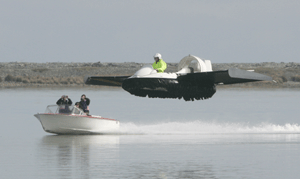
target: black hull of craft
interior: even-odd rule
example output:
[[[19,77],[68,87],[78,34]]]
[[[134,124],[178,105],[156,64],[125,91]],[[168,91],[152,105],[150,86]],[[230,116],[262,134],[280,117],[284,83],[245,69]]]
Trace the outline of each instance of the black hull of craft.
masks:
[[[215,84],[211,83],[205,83],[197,84],[187,81],[183,81],[175,79],[159,78],[131,78],[124,80],[122,88],[127,91],[131,94],[136,96],[154,98],[172,98],[176,99],[176,98],[180,99],[182,98],[186,101],[190,101],[207,99],[212,97],[216,91]]]

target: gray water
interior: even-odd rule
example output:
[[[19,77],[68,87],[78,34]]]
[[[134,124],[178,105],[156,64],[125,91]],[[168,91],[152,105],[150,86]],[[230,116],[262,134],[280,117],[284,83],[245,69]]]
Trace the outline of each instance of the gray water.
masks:
[[[300,162],[300,142],[299,107],[300,95],[299,90],[257,90],[235,89],[221,89],[209,100],[190,102],[186,102],[182,100],[141,98],[132,96],[119,88],[107,88],[99,89],[92,88],[88,89],[10,89],[0,90],[2,100],[1,104],[0,151],[0,178],[6,179],[19,178],[65,178],[84,178],[88,179],[99,178],[207,178],[221,179],[286,178],[298,178],[300,174],[299,168]],[[114,135],[92,135],[72,136],[54,135],[44,132],[39,121],[32,115],[38,112],[44,112],[47,105],[55,103],[61,95],[66,94],[76,103],[84,92],[91,100],[90,113],[120,120],[121,124],[120,134]]]

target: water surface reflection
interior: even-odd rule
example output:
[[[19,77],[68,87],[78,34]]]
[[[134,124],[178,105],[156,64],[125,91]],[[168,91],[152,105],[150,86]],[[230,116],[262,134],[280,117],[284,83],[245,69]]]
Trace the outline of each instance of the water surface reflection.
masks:
[[[101,172],[108,171],[114,168],[109,166],[114,166],[118,164],[119,156],[119,136],[88,135],[76,136],[68,135],[64,136],[60,135],[44,136],[40,142],[39,160],[41,160],[42,167],[43,169],[47,168],[48,174],[52,174],[56,176],[56,178],[86,178],[84,179],[93,178],[96,174],[102,175]],[[56,173],[50,172],[48,171],[51,170],[56,171]]]

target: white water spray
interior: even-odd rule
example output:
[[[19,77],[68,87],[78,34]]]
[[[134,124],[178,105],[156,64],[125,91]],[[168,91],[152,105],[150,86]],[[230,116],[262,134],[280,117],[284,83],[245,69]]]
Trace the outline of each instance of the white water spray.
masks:
[[[223,134],[240,133],[240,134],[247,133],[300,133],[300,124],[294,124],[286,123],[285,125],[281,125],[268,123],[262,123],[258,125],[250,126],[249,124],[233,123],[223,123],[211,122],[193,121],[191,122],[170,122],[155,124],[142,125],[131,123],[125,123],[121,124],[120,132],[124,134],[220,134],[225,133]]]

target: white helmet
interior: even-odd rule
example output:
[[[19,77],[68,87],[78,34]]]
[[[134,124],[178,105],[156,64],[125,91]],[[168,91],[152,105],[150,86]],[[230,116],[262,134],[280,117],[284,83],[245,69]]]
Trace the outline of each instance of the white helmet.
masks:
[[[162,57],[160,53],[156,53],[154,56],[154,58],[157,58],[162,59]]]

